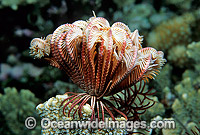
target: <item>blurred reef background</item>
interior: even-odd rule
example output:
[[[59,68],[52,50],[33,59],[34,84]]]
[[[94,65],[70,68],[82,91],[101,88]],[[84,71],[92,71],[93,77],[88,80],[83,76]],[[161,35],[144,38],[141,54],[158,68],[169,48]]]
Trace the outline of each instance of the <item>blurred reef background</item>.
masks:
[[[192,131],[200,134],[200,106],[200,0],[105,0],[13,0],[0,0],[0,48],[0,105],[0,135],[37,135],[41,134],[41,128],[38,124],[34,130],[29,130],[23,125],[26,117],[31,116],[35,117],[39,122],[40,118],[35,109],[38,104],[43,102],[56,95],[63,94],[67,91],[80,92],[81,90],[71,82],[69,78],[59,70],[40,60],[34,60],[29,54],[30,41],[36,37],[45,37],[56,29],[60,25],[66,23],[71,23],[77,20],[86,20],[93,16],[92,11],[93,9],[97,16],[105,17],[111,24],[116,21],[120,21],[128,25],[132,32],[138,28],[140,35],[144,36],[143,46],[150,46],[155,48],[164,52],[167,63],[155,80],[151,80],[148,84],[149,89],[153,88],[157,93],[152,97],[157,103],[144,114],[140,119],[149,121],[153,119],[163,120],[176,120],[176,129],[155,129],[150,133],[145,134],[160,135],[178,135],[187,133],[193,135]]]

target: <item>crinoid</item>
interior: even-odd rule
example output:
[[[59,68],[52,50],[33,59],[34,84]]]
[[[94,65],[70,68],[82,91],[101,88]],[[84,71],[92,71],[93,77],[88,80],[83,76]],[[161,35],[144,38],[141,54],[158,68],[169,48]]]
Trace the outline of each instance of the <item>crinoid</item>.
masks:
[[[139,117],[139,115],[144,114],[148,108],[152,107],[155,103],[156,102],[147,96],[149,96],[155,94],[155,92],[152,92],[152,89],[146,90],[145,89],[145,84],[147,84],[143,81],[140,81],[136,84],[134,84],[134,89],[130,87],[118,93],[117,93],[110,98],[112,100],[115,102],[117,107],[116,108],[124,113],[128,118],[128,119],[133,121],[140,120]],[[139,87],[138,85],[139,83]]]
[[[132,91],[130,87],[139,81],[143,80],[148,81],[148,78],[152,79],[156,76],[166,60],[163,57],[163,52],[157,51],[152,47],[142,48],[141,43],[143,39],[139,34],[137,29],[133,33],[124,23],[118,22],[114,23],[111,27],[107,20],[101,17],[92,17],[87,21],[78,20],[71,24],[64,24],[60,26],[46,39],[41,39],[37,38],[32,40],[30,49],[31,55],[35,56],[35,58],[43,58],[48,61],[51,65],[63,70],[71,79],[71,80],[87,93],[76,93],[68,92],[65,94],[71,94],[65,101],[67,102],[64,107],[63,111],[65,114],[65,107],[71,102],[71,109],[68,114],[69,116],[73,107],[79,103],[79,106],[74,113],[79,112],[80,116],[83,105],[90,101],[93,112],[91,118],[95,118],[95,109],[97,112],[98,119],[102,118],[104,121],[104,112],[106,112],[114,119],[113,110],[127,118],[126,114],[118,109],[110,102],[104,98],[104,97],[113,95],[125,89]],[[50,50],[49,52],[44,50]]]

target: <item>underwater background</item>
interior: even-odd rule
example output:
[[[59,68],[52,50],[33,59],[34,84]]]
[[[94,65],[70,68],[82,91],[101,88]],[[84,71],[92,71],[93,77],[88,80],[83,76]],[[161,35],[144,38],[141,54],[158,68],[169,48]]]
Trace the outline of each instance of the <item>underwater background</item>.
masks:
[[[41,134],[41,128],[38,123],[36,128],[32,130],[27,129],[24,124],[25,119],[29,116],[33,116],[40,122],[40,118],[35,109],[38,104],[44,102],[50,98],[68,91],[82,92],[77,86],[73,84],[68,76],[58,69],[50,66],[42,60],[35,60],[29,54],[29,49],[31,40],[36,37],[45,37],[59,26],[66,23],[71,23],[77,20],[86,20],[93,16],[92,11],[95,11],[97,17],[104,17],[112,24],[118,21],[125,23],[133,31],[137,28],[144,39],[142,45],[144,47],[148,46],[164,52],[164,58],[168,59],[158,76],[147,84],[148,89],[152,89],[157,92],[151,98],[155,100],[156,104],[147,110],[145,114],[141,115],[141,120],[145,120],[149,122],[153,119],[176,120],[176,129],[153,129],[151,133],[144,131],[144,134],[161,135],[200,134],[200,97],[200,0],[105,0],[33,0],[1,0],[0,3],[0,56],[0,123],[0,135],[37,135]]]

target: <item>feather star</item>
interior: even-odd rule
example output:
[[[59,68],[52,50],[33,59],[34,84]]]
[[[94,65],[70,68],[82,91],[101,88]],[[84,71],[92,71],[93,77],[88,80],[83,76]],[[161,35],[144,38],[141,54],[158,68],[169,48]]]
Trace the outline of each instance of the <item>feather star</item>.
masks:
[[[64,24],[60,26],[51,34],[45,39],[36,38],[31,41],[30,54],[37,58],[41,59],[42,58],[49,62],[52,66],[56,67],[64,71],[71,79],[71,80],[87,93],[72,93],[68,92],[67,94],[73,94],[64,101],[69,100],[65,106],[72,102],[72,108],[79,103],[81,103],[75,112],[78,110],[80,115],[82,108],[88,101],[90,99],[93,112],[92,118],[95,118],[95,104],[97,109],[98,119],[100,114],[99,112],[101,107],[102,113],[102,117],[104,120],[104,108],[114,120],[114,118],[111,109],[117,112],[127,118],[125,114],[108,101],[102,98],[106,96],[110,96],[129,88],[140,81],[148,82],[148,79],[153,79],[159,72],[159,71],[166,61],[163,57],[164,53],[155,49],[150,47],[142,48],[141,42],[142,44],[143,37],[139,35],[138,29],[133,32],[123,23],[117,22],[110,26],[109,22],[104,18],[100,17],[92,17],[87,21],[78,20],[71,24]]]

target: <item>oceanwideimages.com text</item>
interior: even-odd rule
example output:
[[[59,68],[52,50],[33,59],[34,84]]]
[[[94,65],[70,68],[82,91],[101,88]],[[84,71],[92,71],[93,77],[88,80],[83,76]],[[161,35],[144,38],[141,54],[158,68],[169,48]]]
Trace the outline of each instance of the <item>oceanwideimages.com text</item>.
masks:
[[[125,129],[128,131],[132,131],[135,129],[147,129],[145,128],[152,129],[157,128],[161,129],[165,128],[166,129],[173,129],[177,126],[175,126],[175,121],[169,120],[155,121],[151,121],[149,125],[148,126],[146,121],[114,121],[107,118],[103,121],[98,121],[98,119],[91,121],[90,120],[86,121],[51,121],[51,120],[47,118],[43,118],[41,121],[41,127],[44,129],[53,128],[64,129],[62,128],[69,129],[79,128],[82,129],[92,129],[90,128],[97,129],[115,129],[113,128]]]

